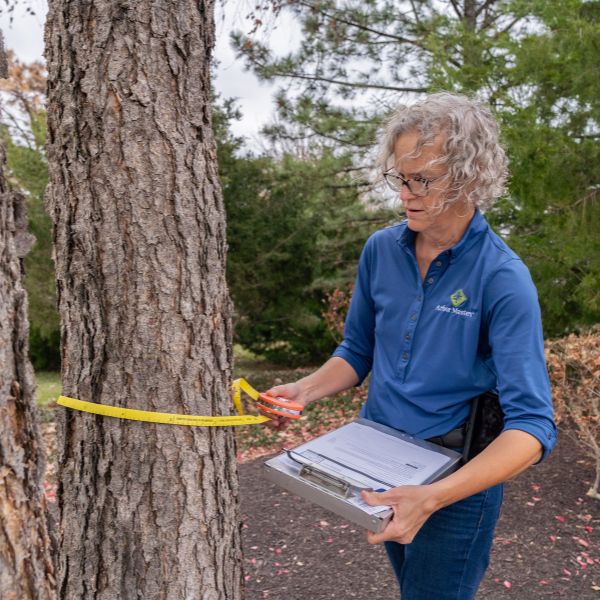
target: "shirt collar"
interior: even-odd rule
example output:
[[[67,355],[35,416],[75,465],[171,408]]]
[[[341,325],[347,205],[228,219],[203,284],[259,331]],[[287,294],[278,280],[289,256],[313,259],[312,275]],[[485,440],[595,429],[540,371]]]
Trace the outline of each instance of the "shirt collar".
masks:
[[[472,246],[481,233],[487,230],[488,226],[487,222],[479,210],[477,208],[465,232],[457,244],[448,250],[449,253],[453,259],[459,258],[460,254]],[[402,230],[397,239],[398,243],[405,248],[412,250],[414,248],[414,244],[416,233],[408,228],[407,221],[404,221]]]

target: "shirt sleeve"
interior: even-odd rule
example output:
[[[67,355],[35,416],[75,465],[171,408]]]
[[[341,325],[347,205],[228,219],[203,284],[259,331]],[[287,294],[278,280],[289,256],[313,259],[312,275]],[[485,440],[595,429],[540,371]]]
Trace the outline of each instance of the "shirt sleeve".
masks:
[[[352,297],[344,328],[344,339],[334,352],[332,356],[340,357],[350,364],[355,371],[359,379],[358,386],[362,383],[372,368],[374,344],[375,308],[371,295],[370,274],[372,266],[372,249],[371,238],[364,247],[359,261],[358,272]]]
[[[491,351],[491,363],[497,377],[498,391],[505,418],[504,430],[516,429],[524,431],[537,438],[543,448],[542,461],[548,457],[557,442],[557,432],[554,420],[550,386],[545,360],[541,317],[536,289],[525,265],[518,258],[507,262],[495,272],[486,286],[484,307],[488,328],[488,341]]]

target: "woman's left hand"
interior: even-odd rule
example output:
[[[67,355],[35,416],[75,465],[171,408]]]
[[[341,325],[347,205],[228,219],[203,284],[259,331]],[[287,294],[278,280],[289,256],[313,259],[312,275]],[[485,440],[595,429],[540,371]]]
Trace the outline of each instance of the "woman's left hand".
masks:
[[[394,513],[392,518],[383,532],[379,533],[368,532],[368,543],[377,544],[387,541],[393,541],[404,544],[410,543],[428,518],[437,509],[429,486],[422,485],[418,486],[407,486],[390,489],[382,493],[362,491],[362,497],[371,506],[388,505],[393,509]]]

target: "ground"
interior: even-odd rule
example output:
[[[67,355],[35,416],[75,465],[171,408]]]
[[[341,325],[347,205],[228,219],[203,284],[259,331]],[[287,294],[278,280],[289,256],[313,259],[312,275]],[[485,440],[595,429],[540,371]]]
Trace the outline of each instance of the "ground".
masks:
[[[289,494],[263,479],[261,472],[264,458],[284,446],[293,446],[355,417],[363,397],[359,394],[339,397],[310,408],[303,419],[281,434],[257,426],[238,429],[238,450],[246,587],[246,600],[272,599],[279,600],[363,599],[392,600],[400,596],[382,547],[367,545],[364,531],[316,506]],[[567,598],[571,600],[600,600],[600,501],[585,495],[593,477],[592,461],[573,440],[575,428],[564,421],[559,428],[559,444],[549,460],[530,469],[506,485],[503,511],[497,529],[491,564],[477,598],[483,600]],[[46,494],[51,503],[55,501],[55,483],[54,460],[56,444],[53,416],[54,409],[52,400],[42,407],[43,430],[48,459]],[[271,368],[240,364],[241,369],[259,389],[264,389],[279,379],[292,380],[303,372],[275,371]],[[48,384],[57,384],[55,376],[47,378]],[[49,395],[40,383],[41,394]]]

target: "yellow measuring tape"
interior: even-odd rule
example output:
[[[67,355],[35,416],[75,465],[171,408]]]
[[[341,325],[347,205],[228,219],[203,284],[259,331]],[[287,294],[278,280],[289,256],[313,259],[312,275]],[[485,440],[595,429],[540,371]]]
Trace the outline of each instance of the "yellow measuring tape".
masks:
[[[140,421],[176,425],[199,426],[209,427],[214,426],[234,426],[264,423],[271,419],[262,415],[244,415],[241,399],[242,390],[255,401],[259,399],[259,392],[252,387],[245,379],[241,378],[232,382],[233,396],[233,401],[238,414],[233,416],[204,416],[164,413],[116,407],[85,401],[64,396],[60,396],[57,402],[61,406],[85,412],[117,418]]]

